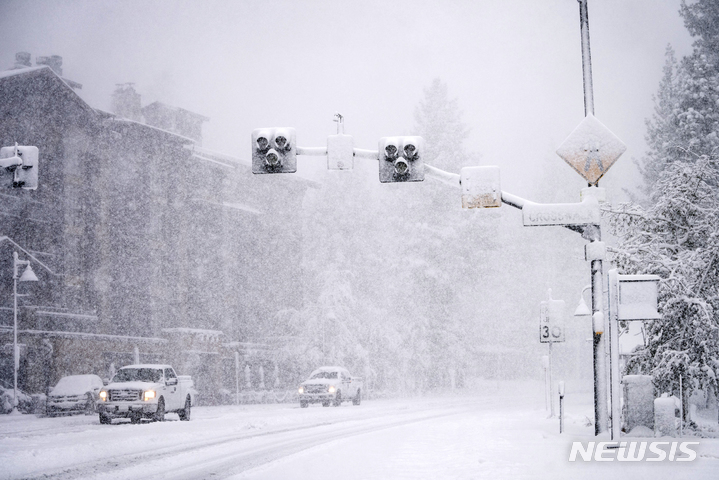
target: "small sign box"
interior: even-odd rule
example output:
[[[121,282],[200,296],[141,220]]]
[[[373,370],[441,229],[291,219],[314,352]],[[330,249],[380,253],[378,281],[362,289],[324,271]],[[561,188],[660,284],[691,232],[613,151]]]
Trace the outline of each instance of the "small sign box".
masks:
[[[619,287],[619,295],[618,320],[648,320],[661,319],[661,315],[657,312],[658,294],[658,284],[660,277],[656,275],[617,275]]]
[[[329,170],[352,170],[354,161],[354,147],[352,135],[338,134],[328,136],[327,141],[327,158]]]
[[[549,300],[540,302],[540,343],[557,343],[565,341],[564,326],[564,320],[565,302],[562,300]]]
[[[462,194],[462,208],[472,209],[473,208],[490,208],[501,207],[502,203],[502,198],[500,182],[500,169],[496,166],[480,166],[478,167],[466,167],[462,168],[460,178]]]

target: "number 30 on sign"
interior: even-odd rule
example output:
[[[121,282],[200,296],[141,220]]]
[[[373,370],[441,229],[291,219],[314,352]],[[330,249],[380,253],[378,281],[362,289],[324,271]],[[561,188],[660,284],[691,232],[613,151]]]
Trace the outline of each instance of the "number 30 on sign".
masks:
[[[558,300],[549,300],[540,302],[540,343],[546,343],[565,342],[563,318],[564,301]]]

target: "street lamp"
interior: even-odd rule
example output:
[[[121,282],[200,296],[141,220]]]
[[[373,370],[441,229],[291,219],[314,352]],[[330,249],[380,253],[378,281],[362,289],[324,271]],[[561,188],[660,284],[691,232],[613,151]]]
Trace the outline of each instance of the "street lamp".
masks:
[[[13,408],[12,413],[18,413],[17,407],[18,405],[17,382],[19,363],[19,348],[17,342],[17,282],[38,281],[37,277],[34,273],[30,265],[30,261],[24,260],[19,260],[17,252],[13,252],[13,256],[14,306],[13,353],[14,351],[14,387]],[[22,274],[18,278],[18,267],[21,265],[27,265]]]
[[[582,317],[591,316],[592,314],[584,299],[584,292],[590,289],[592,285],[586,285],[582,290],[579,303],[574,313],[574,317]]]

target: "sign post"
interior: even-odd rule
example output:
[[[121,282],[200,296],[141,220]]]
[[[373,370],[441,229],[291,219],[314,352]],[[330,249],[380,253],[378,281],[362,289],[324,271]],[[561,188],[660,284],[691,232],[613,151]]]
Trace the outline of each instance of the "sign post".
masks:
[[[549,393],[550,417],[554,417],[554,404],[552,392],[552,343],[565,342],[564,327],[564,318],[565,302],[562,300],[553,300],[551,297],[551,290],[548,291],[549,300],[540,302],[540,343],[548,343],[548,384],[547,386]]]

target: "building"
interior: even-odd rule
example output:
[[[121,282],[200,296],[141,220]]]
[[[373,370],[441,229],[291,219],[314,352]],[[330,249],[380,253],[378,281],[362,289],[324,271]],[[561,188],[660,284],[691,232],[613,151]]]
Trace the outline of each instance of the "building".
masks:
[[[304,192],[314,184],[295,175],[273,176],[272,181],[251,174],[251,162],[201,149],[201,124],[208,118],[156,102],[140,110],[148,124],[92,108],[78,96],[71,85],[49,66],[27,67],[27,58],[21,56],[18,68],[0,73],[0,145],[36,145],[40,151],[39,188],[35,191],[2,189],[0,197],[0,345],[12,344],[12,251],[17,251],[22,259],[36,258],[56,275],[32,262],[40,282],[20,286],[19,326],[22,349],[19,384],[31,393],[40,392],[66,374],[96,373],[103,377],[138,354],[141,361],[168,359],[183,363],[177,352],[178,332],[193,336],[193,330],[221,332],[222,343],[255,342],[261,337],[263,323],[280,309],[299,306],[302,299],[300,258],[301,220],[287,205],[301,205]],[[1,349],[0,381],[12,383],[12,348]],[[232,347],[216,347],[218,362],[235,362]],[[175,124],[161,122],[175,112]],[[225,380],[213,378],[212,389]]]
[[[190,138],[196,142],[196,144],[201,145],[202,135],[202,126],[204,122],[209,121],[209,118],[181,108],[167,105],[160,102],[154,102],[142,108],[142,113],[147,124]]]

